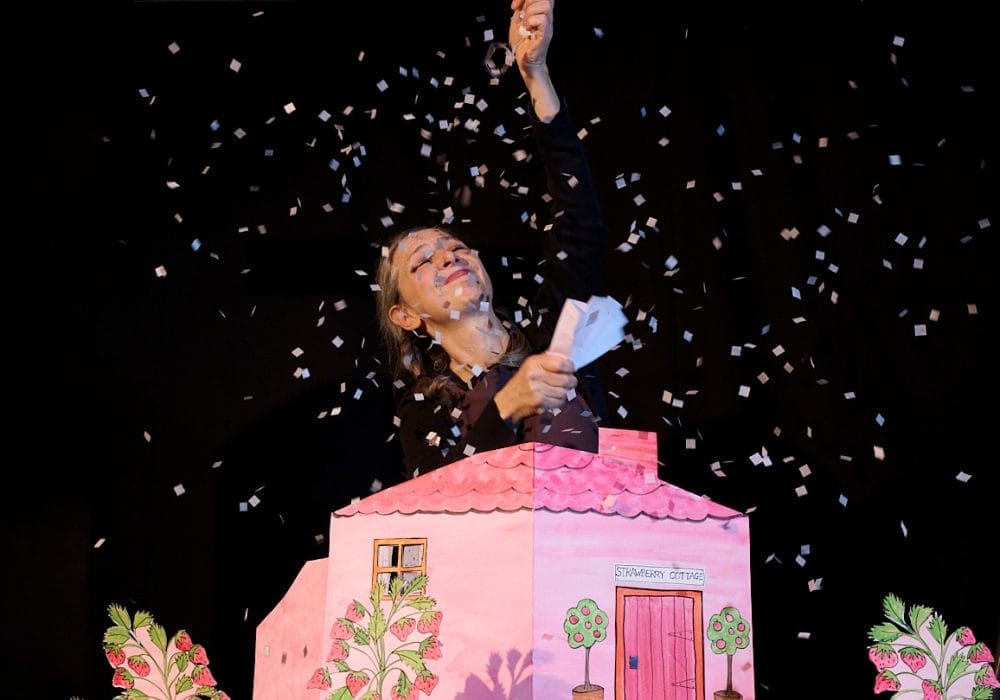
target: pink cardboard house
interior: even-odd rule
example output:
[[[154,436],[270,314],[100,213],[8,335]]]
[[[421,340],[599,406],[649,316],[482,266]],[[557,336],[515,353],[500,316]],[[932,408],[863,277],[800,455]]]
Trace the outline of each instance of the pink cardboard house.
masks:
[[[692,700],[754,698],[748,520],[743,514],[668,484],[657,478],[655,434],[602,429],[599,455],[534,442],[475,455],[357,501],[331,515],[330,558],[307,564],[285,598],[257,629],[254,700],[416,698],[421,694],[457,700],[592,698]]]

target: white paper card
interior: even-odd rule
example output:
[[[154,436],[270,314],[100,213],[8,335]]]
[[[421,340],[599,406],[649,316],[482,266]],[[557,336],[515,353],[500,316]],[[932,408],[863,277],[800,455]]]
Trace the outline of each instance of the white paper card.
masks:
[[[588,302],[571,299],[566,299],[554,331],[549,351],[561,354],[570,358],[578,369],[592,362],[617,345],[624,339],[624,330],[627,320],[619,303],[610,297],[592,296]]]

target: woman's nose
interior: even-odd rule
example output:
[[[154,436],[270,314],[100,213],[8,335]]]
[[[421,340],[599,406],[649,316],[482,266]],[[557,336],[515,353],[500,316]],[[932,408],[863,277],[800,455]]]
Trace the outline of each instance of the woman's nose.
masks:
[[[438,250],[438,259],[439,265],[444,266],[449,265],[457,260],[457,257],[453,251],[449,249],[443,248]]]

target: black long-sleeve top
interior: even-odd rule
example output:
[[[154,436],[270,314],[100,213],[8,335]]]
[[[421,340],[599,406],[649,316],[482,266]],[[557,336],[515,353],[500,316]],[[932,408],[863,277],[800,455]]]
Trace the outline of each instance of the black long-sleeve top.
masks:
[[[608,233],[584,151],[571,117],[564,103],[555,118],[548,124],[532,118],[534,140],[545,169],[548,191],[552,199],[552,224],[546,233],[541,283],[534,299],[534,318],[521,328],[533,352],[541,352],[548,348],[556,321],[565,299],[572,298],[584,301],[603,292],[603,256]],[[495,402],[486,400],[473,422],[463,415],[458,402],[447,406],[416,393],[410,388],[402,393],[396,404],[405,474],[409,477],[434,469],[476,452],[496,449],[525,441],[523,426],[501,419]],[[578,392],[597,421],[608,418],[596,362],[577,369]],[[460,397],[473,389],[456,375],[449,375],[452,388]],[[564,444],[573,447],[572,435],[552,435]],[[472,381],[494,382],[494,375],[481,375]],[[501,387],[504,380],[489,389],[491,397]],[[530,439],[549,442],[557,441],[535,436]],[[577,449],[597,449],[595,443]]]

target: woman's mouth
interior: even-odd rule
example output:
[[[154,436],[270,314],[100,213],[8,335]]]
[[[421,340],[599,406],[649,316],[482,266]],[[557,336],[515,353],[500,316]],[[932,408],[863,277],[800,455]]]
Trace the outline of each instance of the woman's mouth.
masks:
[[[447,285],[460,278],[468,275],[470,270],[464,269],[458,269],[447,276],[444,281],[444,284]]]

